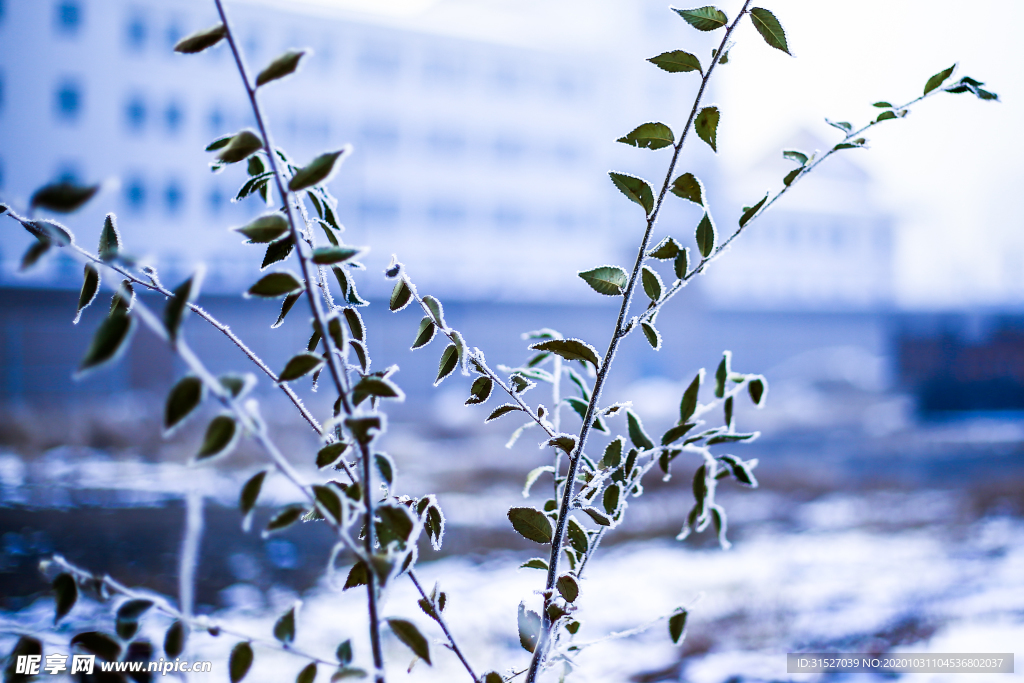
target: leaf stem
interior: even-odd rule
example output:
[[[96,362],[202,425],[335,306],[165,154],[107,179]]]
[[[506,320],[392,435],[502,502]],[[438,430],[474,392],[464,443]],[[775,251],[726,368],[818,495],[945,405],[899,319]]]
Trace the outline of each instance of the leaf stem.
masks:
[[[478,681],[477,677],[468,661],[454,639],[439,607],[434,609],[436,621],[443,631],[449,642],[450,647],[459,659],[475,683]],[[409,569],[408,575],[423,599],[429,603],[431,602],[419,581],[414,569]]]

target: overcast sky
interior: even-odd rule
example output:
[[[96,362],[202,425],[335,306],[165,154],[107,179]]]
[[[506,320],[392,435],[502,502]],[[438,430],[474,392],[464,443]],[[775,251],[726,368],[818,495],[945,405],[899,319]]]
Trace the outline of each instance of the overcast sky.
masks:
[[[878,113],[869,104],[880,99],[898,104],[919,95],[928,77],[958,61],[959,73],[987,82],[1004,100],[998,104],[982,102],[968,95],[938,97],[923,104],[906,119],[878,127],[870,138],[871,150],[852,152],[877,180],[877,199],[898,218],[897,279],[900,302],[913,307],[1001,304],[1024,305],[1024,220],[1018,207],[1024,175],[1024,107],[1020,96],[1024,79],[1024,42],[1018,37],[1024,22],[1024,3],[1017,0],[976,0],[968,4],[943,0],[860,0],[845,2],[814,0],[764,0],[784,24],[795,59],[765,46],[749,24],[739,29],[729,71],[722,70],[716,92],[724,112],[718,138],[724,168],[739,173],[769,153],[774,154],[780,141],[801,128],[811,128],[827,139],[829,130],[822,117],[861,123]],[[289,0],[289,5],[355,12],[373,21],[551,49],[598,49],[612,44],[634,5],[627,0]],[[694,33],[680,21],[678,49],[687,49]],[[733,16],[740,2],[720,2],[721,8]]]

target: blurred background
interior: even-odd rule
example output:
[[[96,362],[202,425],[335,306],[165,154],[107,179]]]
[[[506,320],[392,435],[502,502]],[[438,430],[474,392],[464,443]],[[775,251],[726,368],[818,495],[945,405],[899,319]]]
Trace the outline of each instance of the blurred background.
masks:
[[[970,20],[950,2],[866,0],[853,4],[774,0],[769,5],[784,24],[795,59],[768,47],[746,23],[705,99],[721,108],[717,156],[699,140],[686,147],[678,167],[703,179],[720,234],[793,167],[781,150],[826,151],[841,138],[822,118],[864,123],[878,114],[871,102],[913,100],[929,76],[953,64],[1002,95],[1000,104],[944,94],[871,131],[868,149],[839,153],[799,185],[660,314],[661,351],[632,336],[617,360],[607,399],[632,401],[652,432],[672,424],[682,390],[701,366],[712,371],[727,348],[737,371],[765,373],[771,386],[766,409],[740,411],[739,427],[763,432],[738,455],[759,458],[760,491],[723,489],[734,548],[724,553],[705,535],[672,541],[690,505],[690,462],[666,482],[652,478],[584,582],[585,643],[694,603],[689,636],[681,649],[670,644],[660,623],[647,633],[586,648],[577,658],[579,681],[815,681],[785,674],[785,651],[1013,652],[1024,640],[1024,237],[1018,204],[1023,175],[1021,5],[1006,0],[972,3]],[[604,349],[616,310],[575,275],[603,263],[632,264],[643,217],[606,179],[609,168],[661,181],[670,152],[632,149],[613,141],[647,120],[682,128],[699,81],[698,74],[667,74],[644,60],[667,50],[686,49],[707,62],[720,37],[697,33],[660,2],[497,0],[235,0],[227,5],[253,73],[289,47],[312,49],[297,75],[260,90],[275,139],[299,163],[349,142],[356,150],[331,184],[349,243],[372,247],[358,285],[375,369],[397,363],[407,403],[391,407],[386,448],[399,465],[398,493],[437,493],[449,520],[444,550],[423,552],[422,574],[449,590],[452,623],[483,668],[521,667],[527,656],[514,640],[516,604],[541,586],[541,573],[514,568],[537,551],[506,523],[528,470],[546,461],[528,433],[510,450],[503,447],[516,423],[481,425],[487,408],[462,408],[469,384],[458,375],[433,388],[440,345],[410,353],[418,315],[388,313],[384,266],[396,253],[421,291],[442,298],[448,321],[495,364],[518,365],[528,358],[522,332],[548,326]],[[0,234],[0,595],[3,652],[15,633],[52,619],[52,600],[37,561],[54,552],[130,584],[176,595],[187,499],[205,518],[196,608],[249,631],[264,629],[298,596],[307,600],[298,643],[328,654],[342,637],[355,638],[358,661],[367,660],[359,600],[319,580],[330,551],[330,534],[311,523],[267,539],[239,529],[237,487],[264,463],[251,443],[213,467],[189,465],[207,420],[195,419],[168,441],[159,435],[163,396],[185,368],[143,330],[118,364],[76,382],[70,378],[106,306],[98,301],[73,325],[82,267],[59,253],[27,273],[18,272],[31,236],[7,220]],[[213,3],[199,0],[0,0],[0,200],[24,211],[35,188],[61,178],[104,183],[99,196],[65,222],[86,247],[96,243],[105,213],[115,212],[126,249],[157,267],[164,284],[175,286],[203,262],[208,269],[201,301],[277,370],[307,343],[309,321],[297,310],[275,331],[278,305],[238,295],[258,278],[262,252],[229,231],[268,209],[257,196],[234,202],[245,169],[210,173],[208,142],[254,124],[226,44],[190,58],[172,52],[181,36],[218,22]],[[316,440],[282,395],[262,378],[256,390],[274,437],[311,479]],[[216,331],[193,317],[185,333],[214,371],[249,371],[242,354]],[[670,197],[656,231],[692,246],[698,209]],[[441,653],[435,668],[413,667],[412,680],[451,680],[463,674]],[[251,677],[276,679],[302,667],[292,658],[271,656]],[[271,477],[257,521],[296,495]],[[104,608],[82,605],[60,634],[109,618]],[[329,416],[331,396],[294,384],[317,416]],[[416,618],[407,586],[389,595],[388,612]],[[195,652],[220,661],[232,643],[196,639]]]

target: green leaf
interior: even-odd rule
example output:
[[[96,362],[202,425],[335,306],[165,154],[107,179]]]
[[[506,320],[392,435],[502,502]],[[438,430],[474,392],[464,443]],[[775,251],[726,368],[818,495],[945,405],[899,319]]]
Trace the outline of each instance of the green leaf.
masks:
[[[404,400],[405,396],[401,389],[389,379],[371,376],[365,376],[356,384],[352,391],[352,400],[355,405],[360,405],[365,398],[370,397]]]
[[[126,314],[130,312],[135,301],[135,292],[129,280],[123,280],[111,299],[110,314],[118,311],[122,314]]]
[[[185,420],[201,403],[205,394],[205,386],[199,378],[192,376],[186,376],[175,385],[169,394],[165,405],[164,416],[164,431],[166,435]]]
[[[328,486],[314,485],[312,487],[315,499],[319,507],[328,517],[334,523],[341,523],[343,514],[341,500],[334,489]]]
[[[437,386],[441,382],[455,370],[459,362],[458,347],[453,343],[448,345],[441,356],[438,373],[433,386]]]
[[[621,137],[617,141],[634,147],[655,150],[674,145],[674,135],[668,126],[659,122],[643,123],[625,136]]]
[[[934,75],[928,79],[924,88],[923,94],[926,95],[939,87],[951,76],[957,65],[955,64],[950,67]]]
[[[110,636],[104,633],[96,631],[90,631],[77,634],[70,640],[70,645],[74,646],[76,645],[104,660],[111,662],[116,661],[121,653],[122,649],[120,645]]]
[[[689,249],[684,247],[678,254],[675,259],[673,268],[675,276],[680,280],[686,276],[688,268],[689,256]]]
[[[225,135],[211,142],[204,150],[208,152],[216,151],[225,147],[228,145],[234,136],[232,135]]]
[[[342,666],[347,666],[352,662],[353,654],[351,640],[344,640],[338,647],[336,651],[336,657]]]
[[[695,124],[695,129],[699,137],[709,145],[713,151],[717,152],[717,128],[719,123],[720,115],[719,109],[714,106],[703,108],[698,114]]]
[[[723,356],[716,370],[715,377],[715,396],[723,399],[727,382],[731,373],[731,351],[724,351]]]
[[[745,441],[750,441],[755,439],[761,434],[758,432],[752,432],[754,433],[738,434],[720,434],[710,437],[705,444],[709,446],[724,443],[731,443]]]
[[[282,303],[282,308],[276,321],[271,325],[271,329],[275,329],[281,326],[285,318],[295,304],[301,296],[303,292],[302,290],[286,295]]]
[[[303,291],[303,286],[301,282],[295,275],[288,271],[280,271],[267,274],[246,291],[248,295],[264,298],[276,298]]]
[[[555,447],[560,449],[568,455],[571,455],[576,446],[577,440],[576,436],[568,434],[560,434],[549,439],[546,443],[547,446]]]
[[[471,387],[471,394],[464,405],[473,405],[485,402],[489,397],[493,388],[493,380],[489,377],[484,376],[475,379]]]
[[[795,150],[785,150],[783,153],[783,158],[794,161],[802,166],[806,165],[809,159],[809,158],[805,153]]]
[[[20,266],[20,271],[24,272],[31,268],[50,248],[51,244],[50,240],[39,239],[31,244],[29,248],[23,256]]]
[[[325,446],[318,451],[316,462],[318,468],[323,468],[335,463],[338,459],[348,448],[350,444],[343,441],[338,441]]]
[[[661,260],[670,260],[676,258],[682,246],[673,238],[668,236],[662,240],[652,249],[647,254],[649,257]]]
[[[892,104],[886,101],[881,101],[875,102],[872,106],[879,108],[892,108],[893,106]]]
[[[276,639],[286,645],[294,641],[295,633],[295,608],[293,607],[278,619],[273,628],[273,634]]]
[[[785,33],[780,23],[774,15],[769,10],[761,8],[753,8],[749,12],[755,27],[767,44],[792,56],[789,49]]]
[[[127,342],[133,332],[135,324],[134,318],[117,308],[101,324],[94,335],[77,372],[78,375],[114,360],[127,348]]]
[[[704,380],[705,370],[702,368],[688,387],[684,392],[680,406],[680,419],[678,424],[682,425],[687,423],[696,410],[699,390]]]
[[[642,422],[638,416],[631,410],[626,410],[629,436],[633,444],[638,448],[645,450],[649,450],[654,448],[654,444],[643,428]]]
[[[645,211],[648,215],[653,211],[654,201],[653,191],[648,183],[640,178],[624,174],[613,172],[608,173],[615,186],[628,198],[643,207]]]
[[[653,302],[659,301],[662,295],[663,285],[659,274],[647,265],[642,267],[641,277],[644,291]]]
[[[367,585],[369,581],[369,574],[367,566],[363,561],[358,561],[351,569],[346,579],[343,589],[344,590],[362,585]]]
[[[666,71],[672,73],[698,71],[703,75],[703,71],[699,59],[693,54],[680,50],[666,52],[646,60]]]
[[[70,182],[61,182],[43,186],[31,195],[30,208],[40,208],[59,213],[70,213],[79,209],[93,197],[100,190],[100,185],[83,186]]]
[[[411,622],[406,620],[393,618],[386,619],[392,631],[396,635],[400,641],[408,647],[420,658],[431,664],[429,648],[428,642],[415,625]]]
[[[603,266],[587,271],[582,271],[577,274],[597,292],[604,295],[613,296],[621,295],[628,281],[628,276],[625,270],[617,266]]]
[[[390,298],[389,307],[391,311],[396,312],[406,307],[412,299],[412,292],[404,278],[401,278],[396,283]]]
[[[529,349],[550,352],[570,361],[575,360],[589,362],[594,366],[595,370],[600,370],[600,361],[596,349],[584,341],[576,339],[552,339],[532,344]]]
[[[289,225],[284,215],[279,212],[273,212],[259,217],[246,225],[234,230],[246,236],[251,244],[260,243],[270,243],[285,235],[289,230]]]
[[[751,379],[748,383],[748,392],[753,403],[758,407],[763,407],[768,388],[766,379],[760,375]]]
[[[493,410],[485,420],[485,423],[490,422],[514,411],[520,411],[523,409],[519,406],[514,404],[502,404]]]
[[[208,425],[201,448],[195,457],[200,460],[227,453],[234,447],[238,436],[238,425],[234,417],[229,414],[223,414],[214,418]]]
[[[583,510],[596,524],[607,527],[611,525],[611,520],[597,509],[592,507],[585,507]]]
[[[219,23],[214,26],[195,32],[178,41],[173,48],[175,52],[187,54],[199,53],[219,43],[226,35],[226,30],[224,24]]]
[[[249,670],[253,662],[254,657],[251,645],[247,642],[240,642],[235,645],[230,654],[229,661],[229,675],[231,683],[237,683],[245,677]]]
[[[350,340],[349,345],[355,352],[358,358],[360,368],[365,372],[368,370],[369,360],[364,346],[361,342],[354,340]]]
[[[245,129],[232,137],[230,141],[221,149],[216,158],[220,161],[228,164],[242,161],[263,148],[263,140],[256,132],[249,129]]]
[[[269,244],[262,263],[259,269],[263,270],[276,263],[286,260],[290,255],[294,249],[294,242],[289,234]]]
[[[359,312],[353,308],[346,308],[343,312],[347,324],[353,338],[359,341],[365,341],[365,325]],[[336,345],[341,345],[336,339]],[[337,336],[332,334],[332,337]]]
[[[531,610],[526,609],[525,605],[521,602],[519,606],[517,622],[520,642],[521,646],[527,651],[532,653],[536,648],[541,630],[541,618],[539,614]]]
[[[263,470],[252,476],[243,486],[240,493],[239,504],[239,508],[244,518],[249,515],[253,510],[261,491],[267,472]]]
[[[641,322],[641,328],[648,342],[655,351],[660,350],[662,342],[661,334],[650,322]]]
[[[281,372],[278,377],[279,382],[286,382],[295,380],[319,368],[324,364],[324,359],[320,355],[306,352],[293,356],[287,363],[285,367]]]
[[[116,631],[119,637],[123,640],[128,640],[132,638],[138,630],[138,621],[140,617],[154,605],[153,601],[145,599],[132,599],[123,603],[118,609],[116,614],[115,625]]]
[[[712,31],[727,25],[728,19],[725,13],[713,6],[706,6],[694,9],[674,9],[685,21],[698,30],[707,32]]]
[[[121,247],[121,242],[119,232],[116,226],[116,217],[113,213],[109,213],[105,218],[103,227],[101,233],[98,248],[98,256],[105,262],[110,261],[117,257]]]
[[[63,617],[67,615],[77,602],[78,596],[78,592],[77,585],[73,577],[67,573],[60,573],[53,580],[52,585],[55,595],[55,609],[54,624],[56,625]]]
[[[238,374],[231,373],[219,376],[218,381],[232,398],[239,398],[245,394],[255,386],[256,382],[256,377],[251,373]]]
[[[589,551],[589,541],[585,530],[574,517],[570,517],[567,526],[567,535],[570,544],[580,557],[586,555]],[[548,567],[545,562],[545,569]]]
[[[321,265],[330,265],[347,261],[357,256],[366,250],[351,247],[331,246],[328,247],[321,247],[314,250],[312,256],[312,262]]]
[[[538,569],[542,570],[547,571],[548,567],[547,561],[541,558],[533,558],[519,565],[519,569],[526,568]]]
[[[439,300],[432,296],[428,295],[428,296],[423,297],[423,302],[427,307],[433,319],[440,329],[448,329],[444,318],[443,307]]]
[[[661,445],[665,446],[670,445],[684,436],[697,424],[693,422],[685,422],[685,423],[674,426],[664,433],[661,440]]]
[[[272,81],[285,77],[296,71],[302,58],[308,52],[305,50],[288,50],[283,54],[276,58],[258,74],[256,81],[256,88],[260,87]]]
[[[298,170],[288,183],[289,190],[296,192],[317,185],[326,184],[339,166],[338,161],[343,158],[351,151],[351,147],[347,146],[339,150],[318,155],[309,165]]]
[[[707,258],[714,251],[717,241],[717,230],[709,214],[705,213],[696,230],[696,239],[699,250],[703,258]]]
[[[573,576],[568,574],[564,574],[557,579],[556,584],[556,588],[561,596],[569,603],[575,602],[579,594],[579,584]]]
[[[688,172],[681,175],[674,180],[670,190],[675,195],[681,198],[702,206],[704,205],[704,188],[702,182],[692,173]]]
[[[876,123],[881,122],[886,120],[890,120],[898,118],[895,112],[889,111],[885,111],[880,113],[876,119]]]
[[[791,171],[784,177],[783,181],[785,186],[791,185],[794,180],[800,175],[804,168],[800,167]]]
[[[91,264],[84,265],[84,274],[83,285],[80,294],[76,315],[72,324],[77,324],[81,317],[82,311],[90,305],[94,300],[97,294],[100,282],[100,276],[98,270]]]
[[[315,662],[311,662],[302,669],[297,676],[296,683],[314,683],[317,673],[317,665]]]
[[[41,241],[51,243],[59,247],[64,247],[73,243],[74,239],[72,234],[66,227],[55,221],[46,219],[48,220],[26,221],[22,222],[23,227]]]
[[[297,522],[303,515],[306,511],[303,505],[299,504],[292,504],[284,507],[270,520],[263,534],[265,537],[271,532],[280,530],[288,527]]]
[[[752,206],[745,208],[739,220],[739,225],[742,229],[757,213],[764,205],[767,201],[768,197],[768,192],[762,199]]]
[[[508,511],[507,515],[514,529],[521,535],[529,540],[543,544],[550,543],[553,535],[553,531],[550,519],[542,511],[529,507],[513,507]]]
[[[436,326],[430,317],[424,317],[421,321],[414,341],[411,349],[414,350],[422,347],[426,345],[435,337]]]
[[[682,608],[677,608],[669,618],[668,623],[669,633],[673,643],[678,644],[684,635],[688,613],[686,609]]]
[[[197,298],[202,278],[201,270],[173,290],[173,295],[167,302],[165,306],[163,321],[172,343],[176,341],[180,333],[181,326],[189,311],[189,305]]]
[[[852,130],[852,124],[848,122],[843,121],[839,122],[834,122],[826,118],[825,120],[827,124],[836,128],[843,131],[843,132],[848,133]]]
[[[625,443],[625,439],[620,436],[609,443],[604,452],[601,462],[602,468],[617,468],[621,463],[621,458]]]
[[[165,654],[168,658],[176,658],[183,652],[187,638],[187,632],[185,624],[179,620],[175,620],[168,629],[165,635],[163,646]]]

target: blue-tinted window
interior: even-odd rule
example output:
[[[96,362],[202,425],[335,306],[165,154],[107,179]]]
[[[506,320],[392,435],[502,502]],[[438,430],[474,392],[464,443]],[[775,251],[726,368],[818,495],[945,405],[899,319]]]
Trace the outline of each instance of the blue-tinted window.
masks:
[[[145,207],[147,197],[147,193],[144,181],[140,177],[136,177],[129,180],[124,186],[124,200],[127,206],[132,210],[136,212],[141,212]]]
[[[143,50],[147,41],[148,35],[148,29],[144,19],[137,16],[130,19],[126,25],[125,34],[126,43],[129,49],[137,52]]]
[[[498,206],[494,213],[494,222],[499,228],[512,229],[518,228],[524,223],[524,216],[521,210],[514,206],[510,205]]]
[[[0,0],[0,23],[3,23],[6,17],[6,0]]]
[[[55,95],[55,111],[58,118],[67,121],[73,121],[79,118],[83,104],[83,96],[79,85],[73,81],[65,81],[58,86]]]
[[[396,124],[378,121],[364,123],[360,130],[360,138],[364,145],[369,149],[377,151],[391,151],[397,147],[399,140],[399,132]]]
[[[165,188],[164,197],[167,214],[176,215],[183,209],[184,203],[184,191],[179,183],[175,181],[170,181]]]
[[[396,50],[383,45],[365,46],[357,58],[358,68],[361,74],[369,78],[376,79],[382,78],[391,79],[397,77],[400,66],[399,56]]]
[[[466,214],[466,210],[461,204],[454,202],[435,202],[429,206],[427,214],[430,222],[440,227],[460,225],[465,222]]]
[[[435,130],[430,133],[427,139],[429,151],[434,154],[446,156],[455,156],[464,152],[466,145],[465,138],[461,132],[452,130]]]
[[[496,137],[493,147],[495,155],[500,159],[505,161],[518,159],[522,156],[525,150],[525,144],[517,137],[506,135]]]
[[[393,200],[382,198],[364,198],[359,202],[358,209],[361,218],[365,223],[382,224],[392,224],[397,221],[399,213],[398,205]]]
[[[168,133],[173,134],[179,132],[182,126],[184,117],[183,111],[177,102],[171,102],[166,108],[164,112],[164,120]]]
[[[79,32],[82,21],[82,9],[79,2],[72,0],[63,0],[55,4],[55,27],[58,32],[68,35],[73,35]]]
[[[210,212],[215,215],[219,214],[223,208],[226,202],[226,195],[220,187],[215,185],[210,190],[207,198],[209,206]]]
[[[219,107],[214,107],[209,111],[207,118],[210,134],[216,136],[224,134],[225,122],[225,118],[223,113]]]
[[[465,61],[459,59],[452,55],[432,55],[426,60],[423,69],[424,82],[429,85],[440,85],[456,87],[464,85],[467,75]]]
[[[145,103],[140,96],[133,96],[127,102],[125,106],[125,124],[128,129],[137,132],[141,131],[146,124],[147,110]]]

